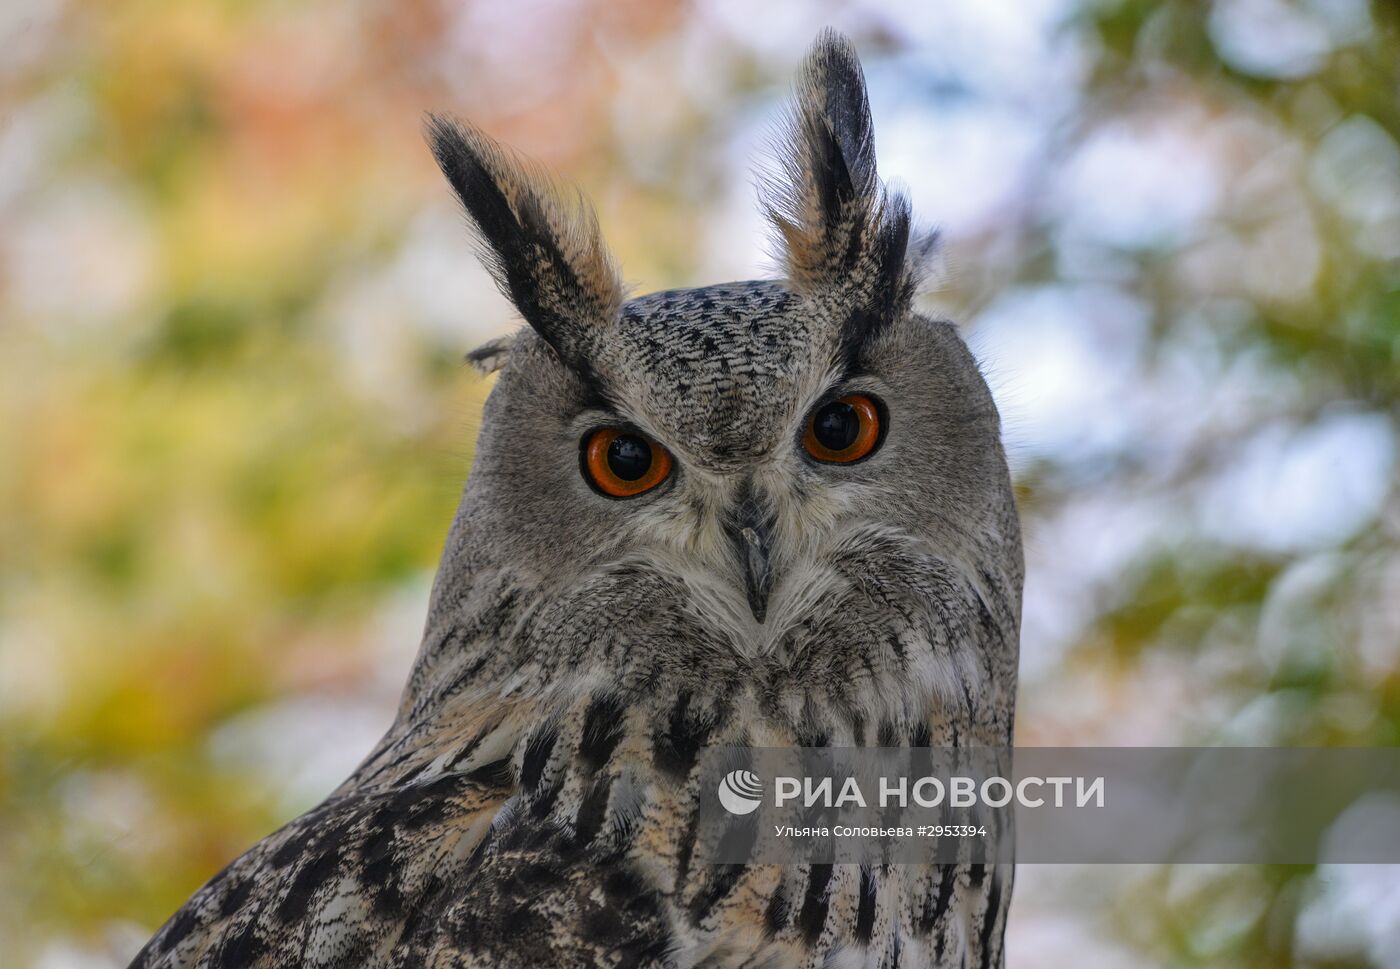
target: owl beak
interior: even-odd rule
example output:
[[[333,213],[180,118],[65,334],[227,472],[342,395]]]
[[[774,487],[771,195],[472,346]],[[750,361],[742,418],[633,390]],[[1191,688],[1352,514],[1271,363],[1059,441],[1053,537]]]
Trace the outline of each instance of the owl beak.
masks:
[[[765,620],[772,577],[769,558],[770,538],[770,527],[762,516],[751,511],[746,511],[735,525],[731,533],[744,570],[747,599],[752,613],[760,625]]]

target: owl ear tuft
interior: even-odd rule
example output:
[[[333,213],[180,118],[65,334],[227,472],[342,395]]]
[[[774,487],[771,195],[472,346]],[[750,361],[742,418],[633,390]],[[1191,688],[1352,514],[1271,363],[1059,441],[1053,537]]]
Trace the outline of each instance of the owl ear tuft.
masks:
[[[470,125],[448,118],[429,114],[424,132],[437,162],[455,192],[475,230],[483,262],[504,295],[511,301],[528,324],[550,345],[565,364],[582,373],[589,373],[589,352],[603,329],[617,316],[625,294],[614,263],[603,242],[594,213],[579,193],[567,201],[549,176]]]
[[[877,174],[871,116],[863,73],[854,48],[846,38],[829,29],[821,33],[808,54],[797,79],[795,103],[780,136],[778,171],[763,183],[764,204],[775,227],[789,282],[798,291],[836,294],[850,301],[851,313],[841,343],[859,343],[887,322],[910,301],[936,244],[935,234],[911,234],[910,204],[904,193],[885,189]]]

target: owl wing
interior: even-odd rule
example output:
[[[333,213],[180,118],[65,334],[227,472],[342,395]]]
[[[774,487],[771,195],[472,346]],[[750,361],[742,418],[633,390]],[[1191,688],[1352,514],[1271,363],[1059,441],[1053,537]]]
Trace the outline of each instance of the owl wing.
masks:
[[[592,781],[590,764],[550,760],[561,726],[557,721],[518,739],[500,758],[467,770],[450,769],[453,758],[471,764],[473,751],[500,750],[501,717],[446,761],[437,757],[387,783],[375,783],[376,769],[395,762],[394,752],[411,744],[385,744],[345,786],[316,808],[269,836],[212,878],[164,926],[132,962],[133,969],[190,969],[194,967],[647,965],[658,964],[669,944],[664,902],[628,857],[627,812],[617,810],[626,796],[618,774],[605,772]],[[420,764],[431,751],[418,749],[412,759]]]
[[[425,901],[462,867],[510,793],[509,764],[496,764],[465,774],[446,774],[434,780],[335,796],[259,843],[208,882],[168,922],[137,957],[132,967],[382,965],[404,937],[421,931],[416,922]]]

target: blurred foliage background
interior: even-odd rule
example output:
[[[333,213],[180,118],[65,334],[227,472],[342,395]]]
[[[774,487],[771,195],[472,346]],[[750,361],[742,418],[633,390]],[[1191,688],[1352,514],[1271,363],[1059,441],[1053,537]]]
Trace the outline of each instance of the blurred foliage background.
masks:
[[[464,114],[578,182],[596,199],[607,236],[639,291],[770,274],[751,176],[804,46],[825,23],[849,32],[867,59],[882,172],[908,185],[919,214],[944,226],[949,272],[927,309],[962,320],[1002,405],[1026,520],[1028,556],[1020,744],[1396,745],[1400,734],[1400,9],[1364,0],[1012,0],[923,3],[361,0],[343,2],[10,0],[0,7],[0,957],[7,966],[120,966],[190,891],[250,843],[327,793],[386,728],[418,638],[431,573],[466,470],[485,384],[459,366],[462,352],[514,324],[486,280],[418,132],[424,109]],[[1012,966],[1400,966],[1400,875],[1376,868],[1022,868],[1011,923]]]

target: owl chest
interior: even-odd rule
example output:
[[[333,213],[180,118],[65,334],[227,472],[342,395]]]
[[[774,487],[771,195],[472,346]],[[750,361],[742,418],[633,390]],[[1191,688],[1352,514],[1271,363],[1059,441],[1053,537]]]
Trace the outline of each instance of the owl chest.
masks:
[[[835,716],[821,721],[813,709],[798,707],[782,720],[764,716],[762,697],[749,690],[723,696],[680,693],[629,709],[595,700],[553,728],[553,736],[527,744],[517,816],[545,818],[567,852],[583,851],[596,861],[620,858],[643,879],[666,915],[677,965],[752,966],[755,952],[764,953],[764,966],[822,966],[838,952],[857,965],[898,967],[960,965],[968,955],[980,956],[998,935],[1008,873],[978,865],[918,866],[715,864],[700,823],[703,764],[706,748],[747,745],[792,746],[800,737],[794,722],[845,740],[912,745],[930,744],[931,722],[864,724]]]

